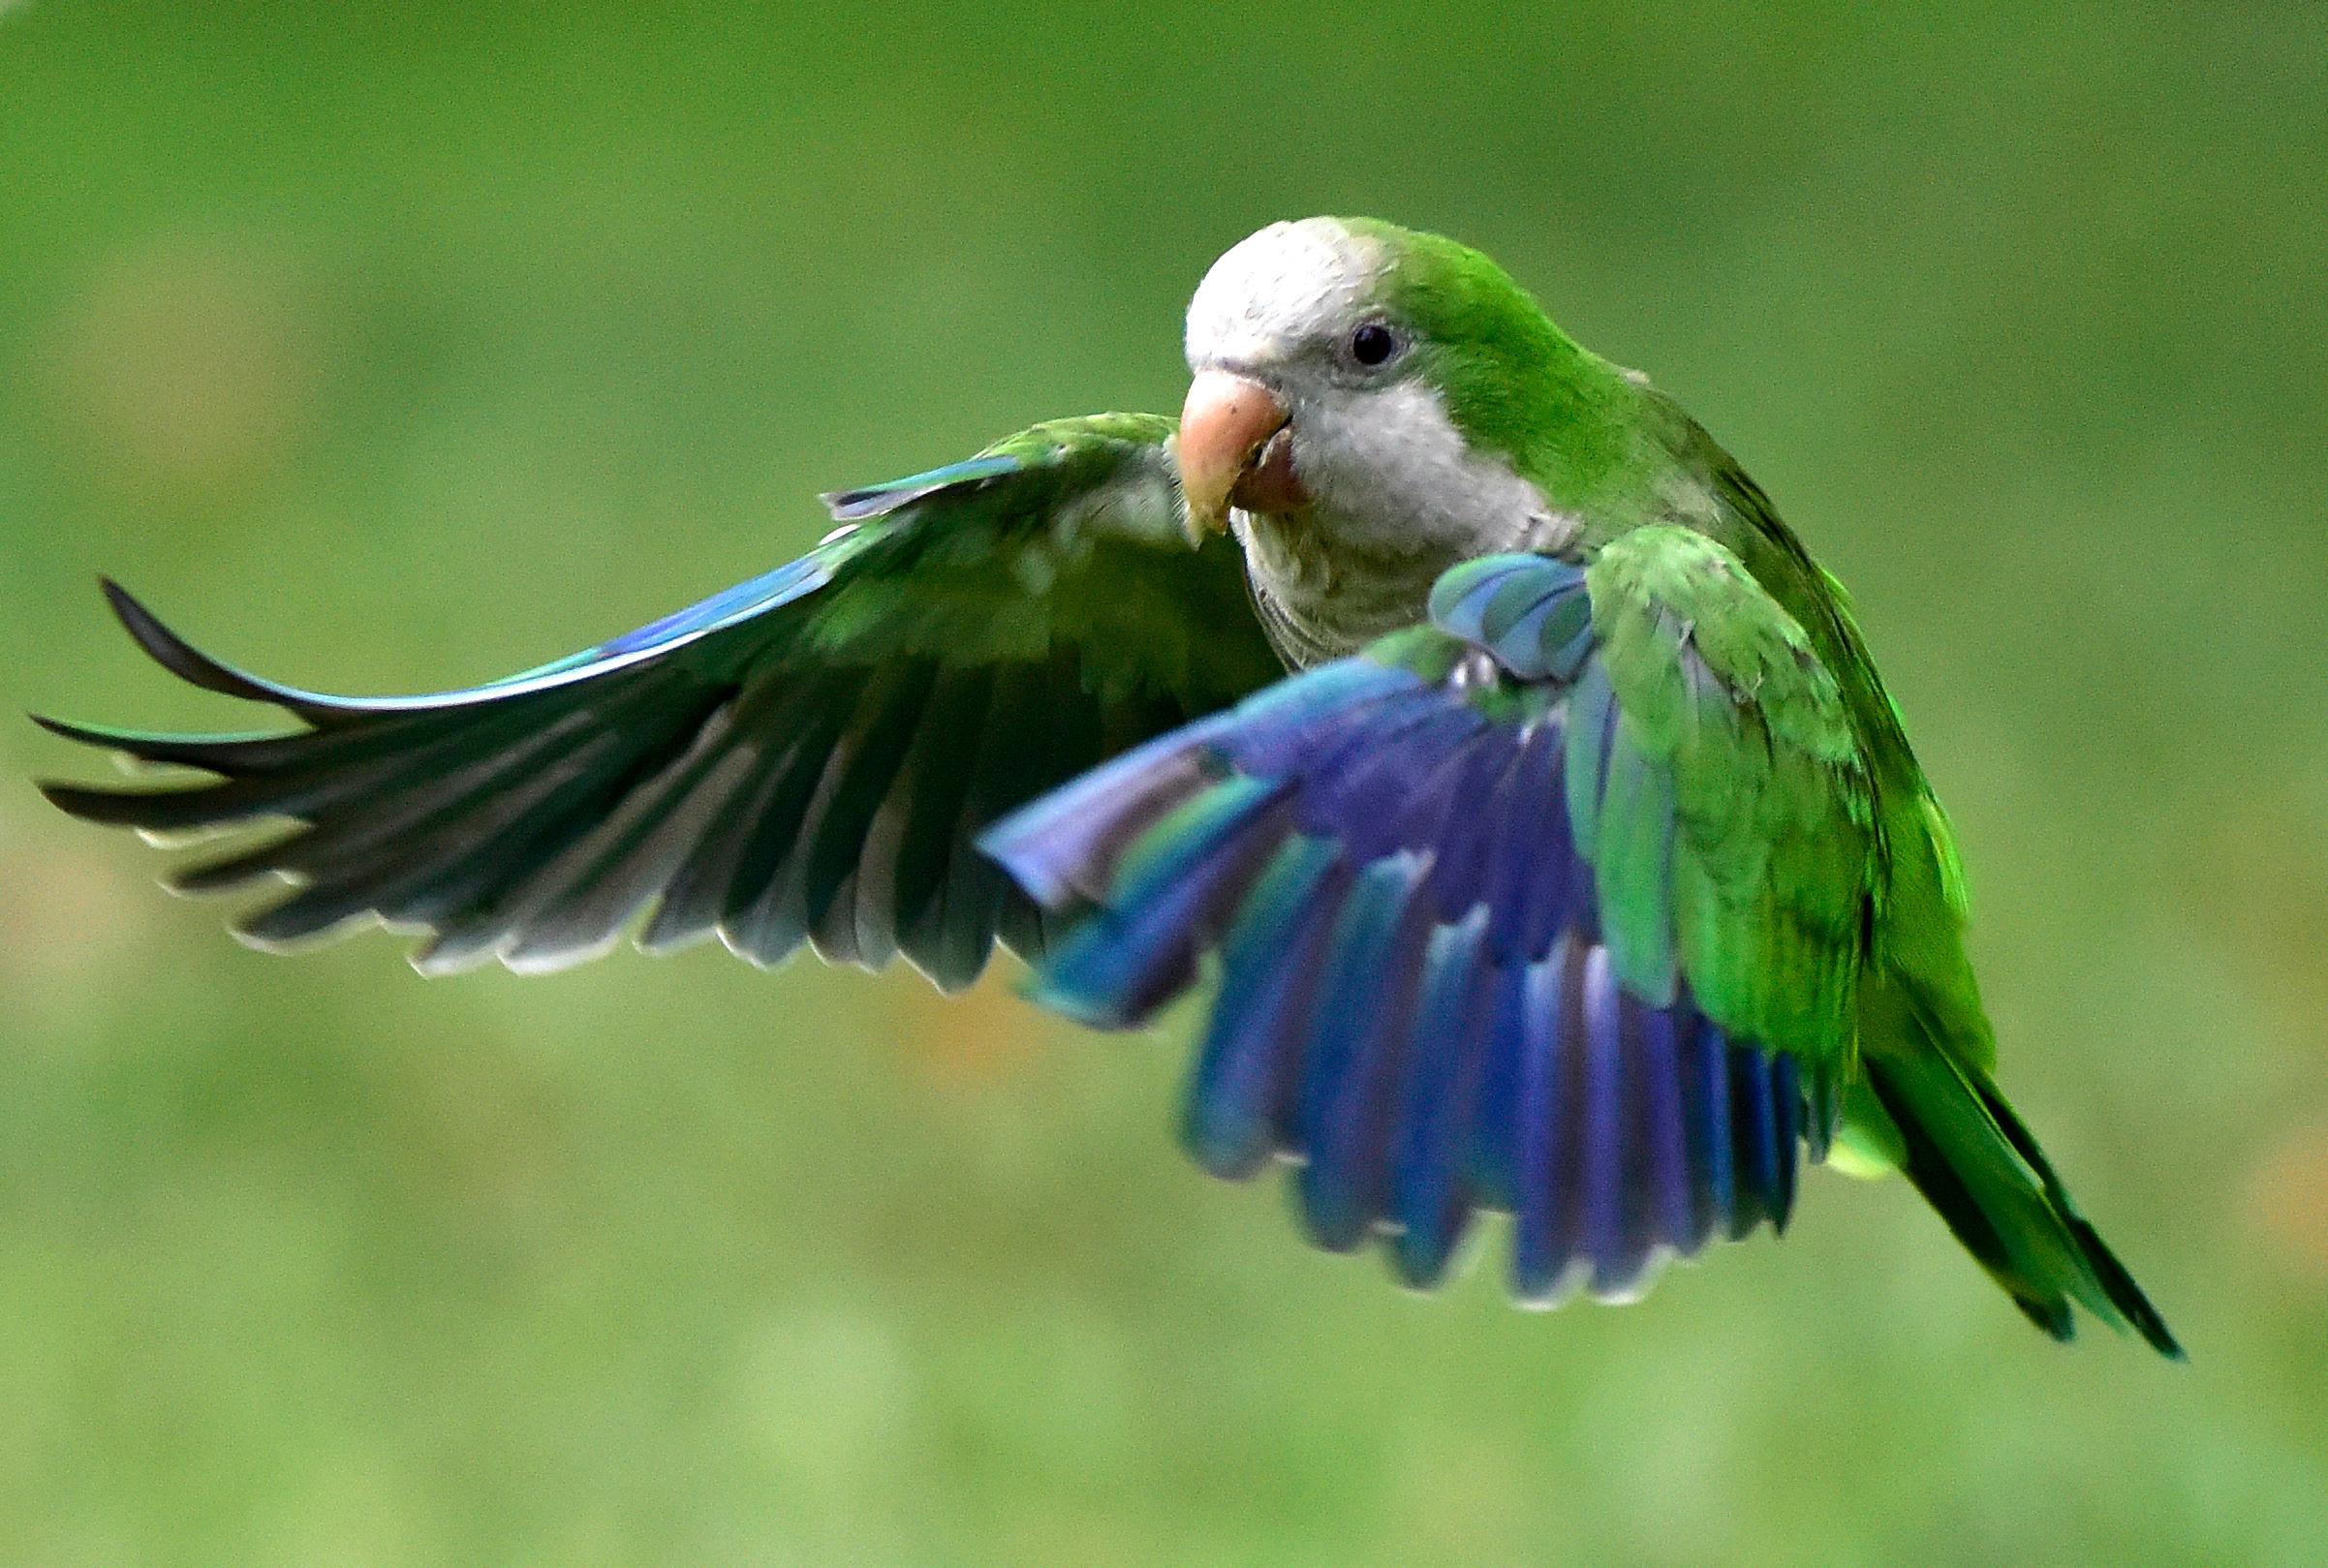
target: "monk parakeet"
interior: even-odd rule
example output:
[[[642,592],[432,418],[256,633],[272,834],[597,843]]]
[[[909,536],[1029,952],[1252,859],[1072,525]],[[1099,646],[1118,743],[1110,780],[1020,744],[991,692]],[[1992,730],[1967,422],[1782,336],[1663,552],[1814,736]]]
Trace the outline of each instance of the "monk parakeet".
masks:
[[[1847,601],[1726,450],[1643,378],[1581,349],[1491,260],[1450,240],[1371,220],[1275,223],[1228,250],[1200,282],[1185,322],[1190,385],[1181,418],[1115,414],[1039,424],[955,465],[824,498],[839,527],[804,558],[583,653],[483,686],[420,697],[343,698],[277,685],[207,659],[109,584],[112,606],[144,651],[190,683],[284,709],[296,727],[244,735],[175,735],[50,723],[63,736],[211,778],[155,788],[47,787],[77,816],[162,833],[282,825],[171,877],[191,893],[290,882],[236,928],[255,945],[286,948],[369,920],[424,936],[419,968],[551,969],[605,952],[643,914],[640,944],[659,951],[710,936],[762,966],[798,948],[877,968],[900,954],[947,990],[977,977],[998,938],[1028,960],[1036,1001],[1101,1029],[1138,1028],[1192,987],[1212,987],[1183,1133],[1206,1170],[1238,1178],[1285,1156],[1309,1239],[1337,1251],[1378,1239],[1399,1279],[1437,1283],[1479,1210],[1510,1213],[1509,1282],[1524,1302],[1637,1296],[1661,1261],[1788,1220],[1802,1157],[1904,1172],[2030,1319],[2065,1340],[2074,1304],[2177,1356],[2169,1329],[2090,1224],[1993,1079],[1994,1044],[1965,950],[1958,852]]]

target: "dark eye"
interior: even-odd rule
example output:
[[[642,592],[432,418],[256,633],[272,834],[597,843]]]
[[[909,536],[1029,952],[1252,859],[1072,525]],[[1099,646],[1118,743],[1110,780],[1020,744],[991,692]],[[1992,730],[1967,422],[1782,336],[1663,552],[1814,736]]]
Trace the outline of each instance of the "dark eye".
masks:
[[[1397,337],[1390,327],[1379,322],[1367,322],[1354,328],[1350,341],[1350,353],[1357,364],[1370,368],[1383,364],[1395,354],[1399,345]]]

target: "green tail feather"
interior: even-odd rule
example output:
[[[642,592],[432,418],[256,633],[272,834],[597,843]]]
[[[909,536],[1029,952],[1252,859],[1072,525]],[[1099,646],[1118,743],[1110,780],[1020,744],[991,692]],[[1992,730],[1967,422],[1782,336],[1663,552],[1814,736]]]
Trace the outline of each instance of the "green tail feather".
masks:
[[[2072,1302],[2114,1326],[2132,1329],[2161,1354],[2180,1361],[2185,1354],[2158,1312],[2075,1205],[2034,1139],[1982,1069],[1951,1051],[1899,983],[1870,975],[1863,995],[1864,1061],[1870,1087],[1901,1134],[1905,1173],[1956,1235],[2038,1327],[2059,1340],[2073,1337]]]

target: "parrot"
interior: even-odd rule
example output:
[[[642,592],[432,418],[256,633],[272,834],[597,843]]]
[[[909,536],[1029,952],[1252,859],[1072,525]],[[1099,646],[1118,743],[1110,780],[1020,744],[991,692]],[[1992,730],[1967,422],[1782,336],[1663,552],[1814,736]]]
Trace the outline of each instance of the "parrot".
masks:
[[[1185,314],[1188,388],[1179,417],[1117,413],[1041,422],[951,465],[823,497],[835,529],[800,559],[583,652],[483,685],[419,696],[335,696],[261,679],[200,652],[109,580],[109,606],[141,650],[186,683],[278,710],[289,723],[244,733],[165,733],[39,719],[48,730],[167,776],[124,785],[43,784],[65,813],[163,840],[227,835],[224,848],[169,876],[187,894],[277,886],[234,926],[248,944],[284,951],[369,923],[415,936],[420,971],[560,969],[634,939],[651,953],[712,938],[760,967],[798,951],[876,969],[901,957],[947,993],[977,980],[999,943],[1022,959],[1031,1001],[1096,1030],[1140,1030],[1186,995],[1204,999],[1179,1133],[1203,1170],[1236,1180],[1282,1163],[1305,1239],[1336,1253],[1374,1245],[1406,1287],[1440,1285],[1486,1215],[1507,1216],[1508,1293],[1523,1305],[1638,1299],[1666,1262],[1789,1223],[1804,1164],[1904,1177],[2030,1321],[2067,1341],[2079,1309],[2179,1361],[2182,1347],[1996,1085],[1996,1042],[1966,950],[1967,893],[1957,846],[1846,596],[1726,449],[1648,379],[1583,349],[1492,259],[1454,240],[1365,218],[1271,223],[1211,264]]]

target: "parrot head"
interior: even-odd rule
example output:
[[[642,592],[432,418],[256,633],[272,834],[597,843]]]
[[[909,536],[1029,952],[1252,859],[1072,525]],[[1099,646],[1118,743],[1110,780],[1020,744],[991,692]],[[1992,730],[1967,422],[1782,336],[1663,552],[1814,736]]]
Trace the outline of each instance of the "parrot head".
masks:
[[[1464,245],[1373,220],[1319,217],[1269,225],[1221,256],[1199,285],[1187,315],[1186,353],[1192,376],[1176,447],[1192,537],[1226,529],[1232,508],[1274,529],[1324,537],[1319,541],[1381,553],[1458,557],[1478,551],[1495,521],[1543,509],[1542,460],[1562,446],[1560,425],[1591,360],[1495,262]]]

